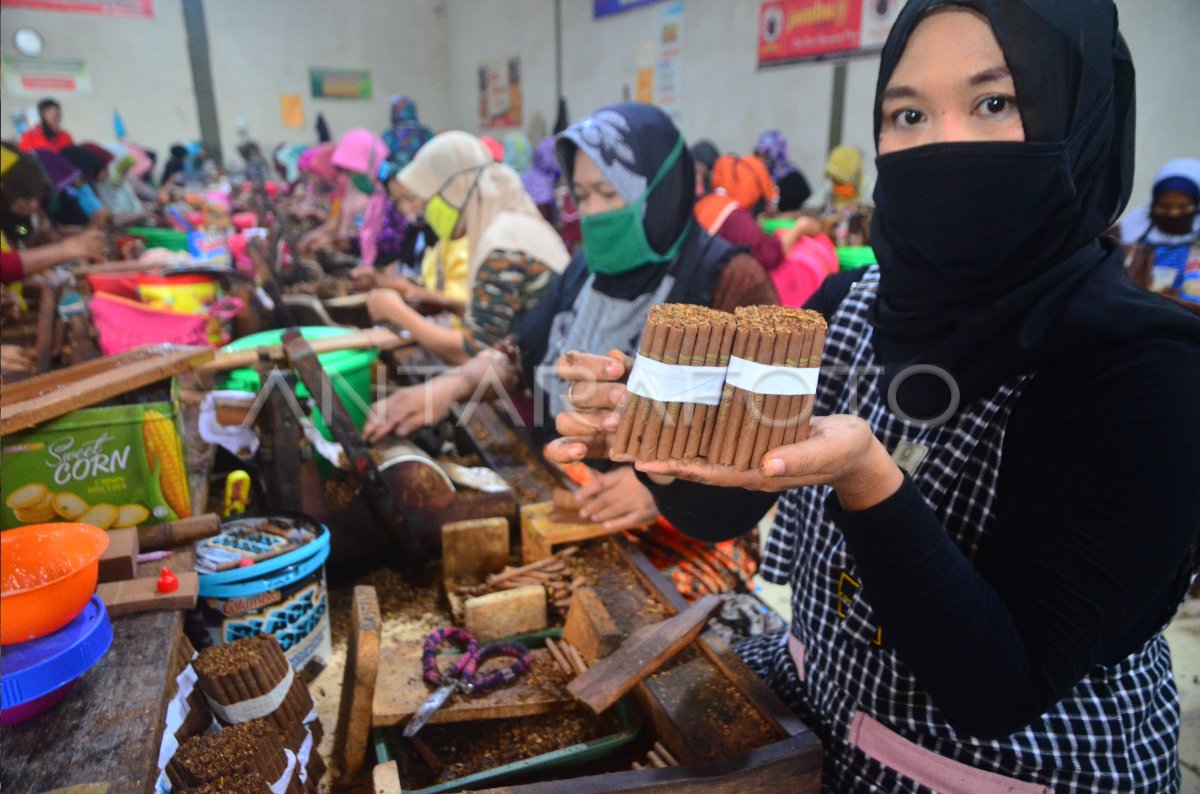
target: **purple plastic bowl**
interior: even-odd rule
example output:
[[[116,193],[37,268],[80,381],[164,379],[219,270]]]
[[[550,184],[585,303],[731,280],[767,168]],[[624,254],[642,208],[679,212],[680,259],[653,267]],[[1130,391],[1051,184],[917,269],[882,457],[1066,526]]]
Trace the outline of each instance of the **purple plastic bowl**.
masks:
[[[0,727],[5,727],[16,724],[32,718],[53,707],[67,695],[78,679],[70,681],[53,691],[35,699],[7,709],[0,710]]]

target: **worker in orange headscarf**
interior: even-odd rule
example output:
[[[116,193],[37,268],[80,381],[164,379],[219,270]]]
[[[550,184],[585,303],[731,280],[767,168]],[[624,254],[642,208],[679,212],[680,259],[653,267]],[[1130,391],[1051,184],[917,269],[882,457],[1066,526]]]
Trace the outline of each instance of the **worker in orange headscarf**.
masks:
[[[785,255],[802,235],[820,232],[819,222],[803,216],[790,228],[777,235],[763,232],[754,217],[777,204],[778,190],[763,162],[758,157],[725,155],[717,159],[712,170],[713,192],[697,201],[694,212],[698,221],[708,233],[747,248],[753,257],[769,272],[781,264]]]

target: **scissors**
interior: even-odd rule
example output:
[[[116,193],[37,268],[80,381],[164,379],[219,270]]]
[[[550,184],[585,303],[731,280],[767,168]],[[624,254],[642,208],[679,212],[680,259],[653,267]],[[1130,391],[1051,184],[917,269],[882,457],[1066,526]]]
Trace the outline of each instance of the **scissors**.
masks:
[[[425,641],[422,656],[423,677],[426,683],[437,688],[420,707],[402,733],[405,738],[414,736],[456,691],[468,694],[484,694],[512,682],[532,666],[532,655],[528,648],[518,643],[491,643],[481,646],[471,632],[455,627],[448,627],[432,632]],[[438,650],[448,641],[466,650],[444,673],[437,666]],[[485,660],[507,656],[516,660],[507,667],[480,675],[478,670]]]

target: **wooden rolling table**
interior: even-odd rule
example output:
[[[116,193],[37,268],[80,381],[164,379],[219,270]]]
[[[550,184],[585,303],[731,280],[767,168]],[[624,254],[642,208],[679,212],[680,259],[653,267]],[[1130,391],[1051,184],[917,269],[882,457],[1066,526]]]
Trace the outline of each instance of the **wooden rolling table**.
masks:
[[[168,702],[175,693],[175,678],[180,671],[179,652],[184,640],[182,610],[138,614],[113,619],[113,643],[106,655],[78,681],[66,698],[51,710],[27,722],[0,729],[0,784],[6,794],[25,794],[85,783],[110,783],[109,794],[152,792],[157,775],[157,762]],[[208,474],[213,460],[212,449],[197,437],[198,408],[183,408],[184,443],[193,502],[198,509],[208,502]],[[155,576],[162,565],[189,571],[195,559],[191,549],[183,549],[164,561],[139,565],[138,576]]]

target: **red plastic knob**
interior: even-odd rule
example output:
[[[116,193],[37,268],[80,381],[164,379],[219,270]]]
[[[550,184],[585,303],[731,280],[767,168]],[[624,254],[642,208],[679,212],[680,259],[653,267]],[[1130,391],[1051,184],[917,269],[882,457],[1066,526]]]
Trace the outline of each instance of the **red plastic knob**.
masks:
[[[160,575],[157,580],[156,588],[159,593],[167,594],[176,591],[179,587],[179,581],[175,574],[168,568],[164,567],[161,571]]]

